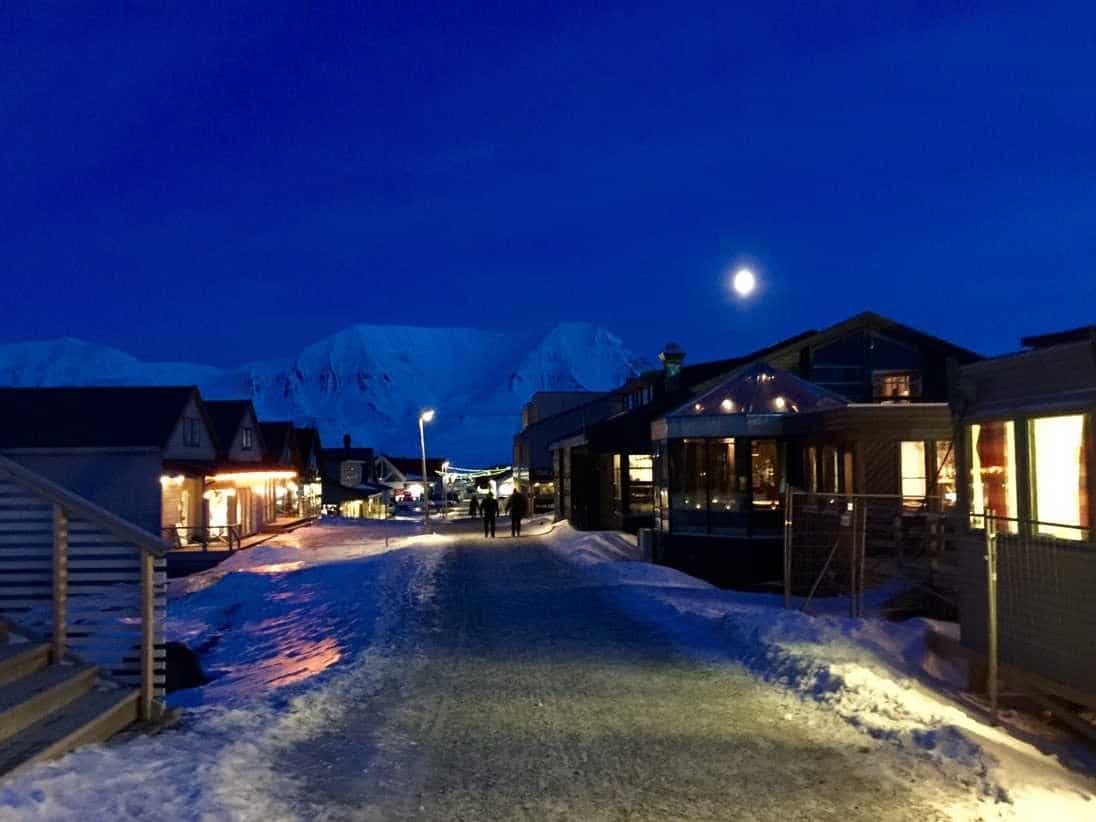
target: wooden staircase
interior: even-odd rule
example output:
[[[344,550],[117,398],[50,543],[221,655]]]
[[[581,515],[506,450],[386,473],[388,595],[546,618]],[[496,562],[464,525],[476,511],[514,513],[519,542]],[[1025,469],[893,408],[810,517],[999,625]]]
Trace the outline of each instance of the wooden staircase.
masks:
[[[3,625],[0,648],[0,777],[23,766],[59,756],[83,744],[104,741],[138,720],[140,691],[100,679],[97,666],[68,662],[52,664],[50,644],[12,638]]]
[[[101,742],[138,721],[154,720],[161,714],[164,674],[163,625],[165,544],[158,538],[0,455],[0,777],[28,764],[56,757],[84,744]]]

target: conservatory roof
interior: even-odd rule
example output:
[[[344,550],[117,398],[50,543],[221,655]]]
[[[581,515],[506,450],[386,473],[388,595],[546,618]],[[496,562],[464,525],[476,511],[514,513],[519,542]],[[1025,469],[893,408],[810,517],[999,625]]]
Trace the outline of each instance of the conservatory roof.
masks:
[[[839,395],[764,362],[757,362],[737,370],[705,393],[665,415],[667,419],[677,418],[790,415],[830,410],[846,406],[849,402]]]

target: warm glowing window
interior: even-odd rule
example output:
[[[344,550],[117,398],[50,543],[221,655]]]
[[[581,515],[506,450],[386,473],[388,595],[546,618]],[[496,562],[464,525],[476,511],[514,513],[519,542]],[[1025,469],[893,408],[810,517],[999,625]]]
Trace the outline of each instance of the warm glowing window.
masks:
[[[1031,422],[1032,474],[1032,495],[1037,533],[1068,539],[1077,540],[1085,537],[1084,529],[1089,526],[1087,462],[1088,419],[1084,414],[1036,419]]]
[[[901,446],[901,493],[906,503],[920,505],[927,492],[927,464],[925,443],[921,441],[902,441]]]
[[[953,506],[957,500],[957,477],[955,455],[952,441],[948,440],[935,441],[936,461],[936,476],[934,496],[942,500],[944,506]]]
[[[999,523],[998,530],[1015,533],[1017,529],[1017,492],[1015,434],[1013,421],[970,425],[971,457],[971,515],[981,514],[984,510],[993,510],[997,516],[1010,518]],[[983,528],[981,516],[972,516],[973,527]]]
[[[628,486],[628,513],[650,513],[653,509],[653,456],[648,454],[632,454],[627,456]]]
[[[781,487],[783,479],[779,444],[774,440],[752,440],[751,465],[753,489],[753,503],[755,507],[769,508],[779,506],[781,499]]]
[[[921,380],[919,372],[913,371],[904,372],[873,372],[873,393],[875,401],[884,402],[900,402],[919,398],[921,394]]]

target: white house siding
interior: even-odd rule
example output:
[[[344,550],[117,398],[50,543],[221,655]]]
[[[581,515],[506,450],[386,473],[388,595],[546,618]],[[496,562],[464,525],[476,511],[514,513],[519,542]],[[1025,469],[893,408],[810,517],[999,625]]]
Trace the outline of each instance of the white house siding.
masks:
[[[190,399],[164,449],[163,458],[170,460],[174,459],[187,460],[202,460],[211,461],[216,458],[216,450],[211,432],[194,398]],[[197,418],[200,422],[200,435],[198,444],[194,446],[187,445],[184,434],[186,418]]]

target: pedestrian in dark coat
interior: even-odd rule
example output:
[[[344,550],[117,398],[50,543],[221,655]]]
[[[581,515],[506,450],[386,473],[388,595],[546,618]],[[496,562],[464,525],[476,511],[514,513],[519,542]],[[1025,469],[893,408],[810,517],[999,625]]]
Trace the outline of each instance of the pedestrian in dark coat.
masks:
[[[495,536],[495,526],[499,508],[498,502],[490,492],[482,503],[482,508],[484,520],[484,536],[494,538]]]
[[[511,531],[512,537],[521,537],[521,524],[522,519],[527,513],[528,508],[526,498],[522,492],[515,488],[509,500],[507,508],[511,518]]]
[[[474,518],[479,517],[479,504],[477,496],[471,496],[469,503],[469,517]]]

